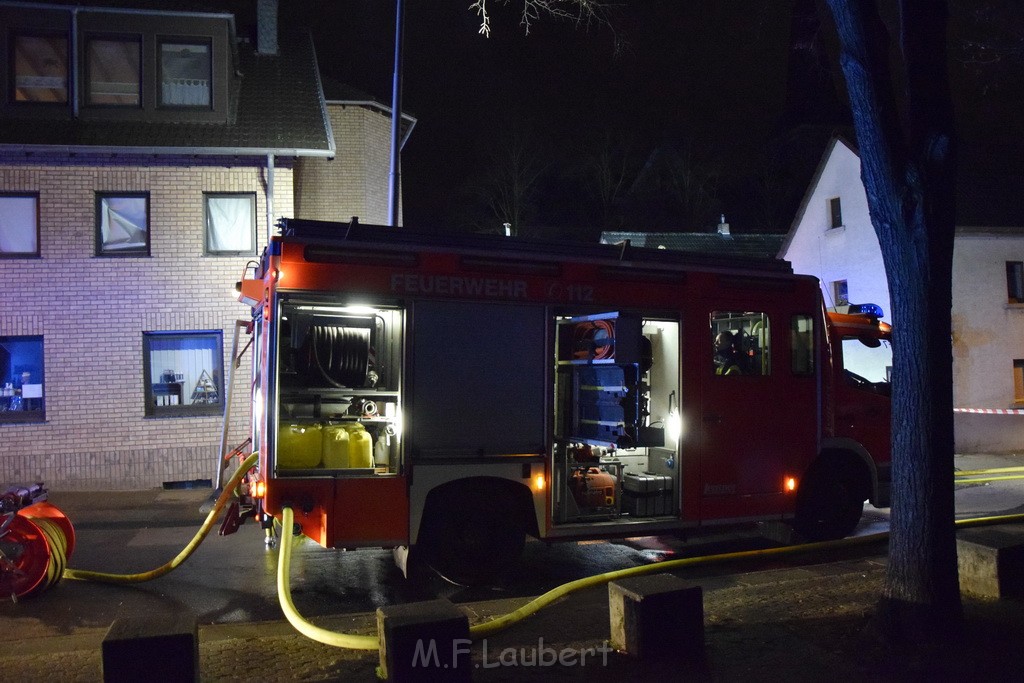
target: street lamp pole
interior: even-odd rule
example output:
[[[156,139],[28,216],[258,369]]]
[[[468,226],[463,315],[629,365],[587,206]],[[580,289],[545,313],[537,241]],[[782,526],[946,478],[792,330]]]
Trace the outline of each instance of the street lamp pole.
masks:
[[[388,224],[393,227],[397,226],[400,195],[400,136],[402,88],[402,56],[404,13],[404,0],[396,0],[395,52],[392,97],[391,157],[390,166],[389,189]]]

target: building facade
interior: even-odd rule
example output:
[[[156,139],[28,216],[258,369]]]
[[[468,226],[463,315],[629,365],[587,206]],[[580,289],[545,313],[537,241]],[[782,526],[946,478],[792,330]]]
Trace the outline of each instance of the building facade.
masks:
[[[251,312],[235,299],[234,285],[264,247],[278,217],[299,214],[300,185],[313,185],[302,195],[308,206],[330,206],[335,215],[309,209],[308,218],[370,216],[388,201],[374,159],[360,172],[358,156],[389,154],[378,133],[349,127],[345,115],[371,118],[359,104],[343,106],[340,119],[328,114],[311,37],[277,30],[275,1],[254,0],[255,27],[243,26],[232,13],[181,9],[190,3],[128,3],[92,8],[69,2],[0,2],[0,209],[0,278],[5,304],[0,317],[0,486],[44,482],[52,489],[130,489],[212,479],[226,428],[229,447],[245,441],[249,423],[248,356],[228,387],[235,322],[247,320]],[[301,170],[310,158],[343,170],[322,183]],[[335,146],[334,119],[346,130],[344,154]],[[371,111],[377,129],[385,117]],[[224,422],[230,393],[230,422]]]
[[[952,296],[955,448],[962,453],[1004,453],[1024,450],[1024,231],[1020,230],[1021,216],[984,214],[975,196],[961,189],[954,250]],[[796,272],[818,276],[829,306],[874,302],[884,309],[887,320],[898,326],[901,321],[892,319],[888,287],[880,247],[868,214],[866,194],[861,180],[859,157],[851,144],[837,137],[829,144],[778,256],[791,262]]]

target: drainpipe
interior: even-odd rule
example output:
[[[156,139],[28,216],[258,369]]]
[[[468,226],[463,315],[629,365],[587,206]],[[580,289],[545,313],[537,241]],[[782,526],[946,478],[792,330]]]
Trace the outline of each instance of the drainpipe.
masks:
[[[394,63],[392,111],[391,148],[391,160],[389,184],[388,226],[397,226],[400,192],[400,146],[399,142],[401,118],[402,64],[402,54],[404,11],[404,0],[396,0],[395,58]]]
[[[79,86],[78,88],[80,59],[78,53],[78,7],[71,10],[71,65],[69,77],[69,82],[70,88],[69,97],[71,97],[73,118],[77,119],[79,115]]]
[[[267,157],[266,199],[267,243],[269,246],[270,240],[274,233],[274,216],[273,205],[274,183],[274,155],[268,152]]]

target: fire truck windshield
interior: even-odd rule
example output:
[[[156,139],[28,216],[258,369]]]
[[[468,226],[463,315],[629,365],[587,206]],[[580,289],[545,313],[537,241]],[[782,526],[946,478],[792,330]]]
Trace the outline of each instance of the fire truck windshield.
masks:
[[[892,349],[889,341],[873,338],[866,340],[853,336],[842,338],[844,375],[850,384],[867,390],[885,394],[891,394]]]

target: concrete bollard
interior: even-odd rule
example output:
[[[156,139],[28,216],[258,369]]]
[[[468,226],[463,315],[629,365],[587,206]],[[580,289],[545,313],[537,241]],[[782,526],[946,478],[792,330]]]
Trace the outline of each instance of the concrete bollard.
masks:
[[[669,573],[625,578],[609,584],[609,608],[611,625],[610,642],[612,647],[645,662],[671,662],[684,667],[703,668],[705,661],[703,599],[701,586],[691,585]]]
[[[966,529],[959,531],[957,535],[957,551],[961,592],[989,598],[1024,597],[1024,529],[1004,526]]]
[[[377,619],[380,642],[380,664],[384,678],[395,683],[416,682],[426,680],[456,683],[472,681],[468,617],[448,600],[439,599],[430,601],[377,608]]]
[[[193,613],[177,613],[124,617],[114,620],[102,642],[102,674],[104,683],[113,683],[147,681],[146,683],[194,681],[199,681],[199,659],[197,621]]]

